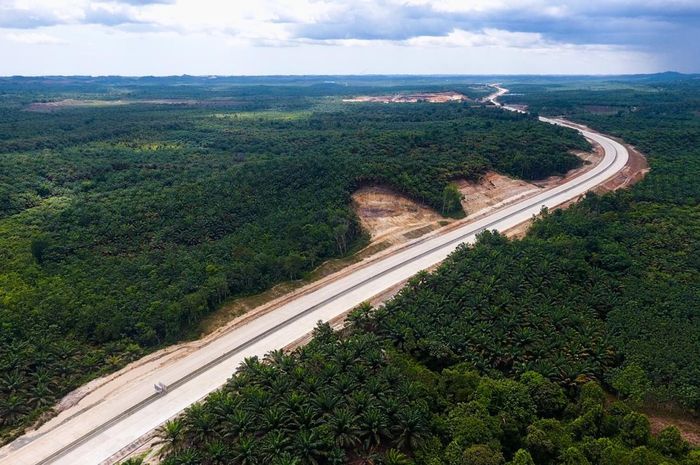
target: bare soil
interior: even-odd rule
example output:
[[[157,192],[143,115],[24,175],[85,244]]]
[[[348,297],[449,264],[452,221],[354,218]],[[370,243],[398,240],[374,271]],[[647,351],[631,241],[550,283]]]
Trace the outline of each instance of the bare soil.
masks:
[[[662,430],[670,426],[674,426],[678,428],[682,436],[691,446],[696,447],[700,446],[700,421],[687,415],[664,412],[662,411],[642,409],[642,412],[649,418],[651,429],[653,434],[657,434]]]
[[[469,97],[457,92],[438,92],[434,93],[423,93],[401,94],[378,96],[360,96],[348,99],[343,99],[343,102],[363,102],[386,103],[415,103],[421,101],[433,103],[443,103],[455,101],[470,101]]]
[[[508,108],[512,108],[519,112],[527,112],[528,110],[528,105],[520,104],[508,104]]]
[[[489,212],[538,193],[544,188],[559,182],[563,182],[564,178],[560,177],[545,180],[539,185],[516,179],[495,172],[489,171],[478,181],[460,180],[455,182],[463,195],[462,204],[467,214],[466,218],[458,221],[443,217],[430,208],[401,195],[386,187],[380,186],[366,186],[353,193],[353,207],[364,229],[370,233],[371,244],[384,243],[394,245],[403,243],[454,223],[461,223],[472,220]]]
[[[50,112],[66,108],[95,107],[117,106],[126,105],[128,101],[120,100],[88,100],[64,99],[64,100],[45,102],[36,102],[29,104],[26,108],[27,111],[40,112]]]
[[[598,187],[594,192],[603,193],[613,191],[628,187],[642,180],[650,169],[646,158],[636,148],[617,139],[621,143],[628,149],[629,155],[629,159],[626,166],[614,177]]]
[[[462,180],[455,182],[463,196],[462,205],[467,214],[467,218],[492,210],[501,206],[506,199],[512,202],[516,196],[517,200],[531,194],[537,193],[541,188],[535,185],[522,180],[514,179],[504,175],[491,171],[483,175],[481,179],[477,182]]]
[[[363,228],[370,233],[372,243],[387,241],[393,244],[405,242],[407,233],[410,238],[418,237],[413,232],[424,234],[441,226],[439,222],[446,219],[433,210],[396,193],[390,189],[380,186],[367,186],[359,189],[352,195],[353,207],[361,222]]]
[[[603,148],[594,143],[594,150],[590,152],[578,151],[574,153],[583,160],[582,166],[568,172],[566,176],[554,176],[532,183],[510,177],[491,171],[486,172],[478,181],[459,180],[455,182],[463,196],[462,205],[467,214],[466,218],[457,221],[443,217],[430,208],[405,197],[383,186],[366,186],[353,193],[353,207],[364,229],[370,233],[372,244],[383,242],[394,245],[403,243],[449,225],[455,226],[475,219],[514,202],[536,195],[543,190],[554,187],[581,175],[595,166],[603,159]],[[519,237],[525,234],[530,223],[528,222],[504,233],[509,236]]]

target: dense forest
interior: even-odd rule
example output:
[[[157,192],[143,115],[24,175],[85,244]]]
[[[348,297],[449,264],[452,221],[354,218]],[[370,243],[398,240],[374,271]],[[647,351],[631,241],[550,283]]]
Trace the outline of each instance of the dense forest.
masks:
[[[338,334],[320,325],[311,344],[290,354],[271,353],[264,360],[248,359],[224,389],[163,427],[160,434],[165,464],[268,463],[501,464],[688,465],[700,463],[699,450],[691,451],[673,426],[650,436],[649,420],[634,408],[661,403],[680,407],[692,414],[700,409],[700,217],[698,207],[700,192],[700,84],[684,82],[622,90],[618,82],[599,90],[559,90],[525,85],[511,101],[529,104],[533,111],[567,116],[624,138],[648,155],[652,170],[645,180],[627,191],[591,196],[567,210],[544,214],[522,240],[509,240],[491,231],[481,235],[476,245],[459,249],[435,273],[420,273],[393,299],[377,309],[364,305],[351,315],[349,328]],[[621,108],[601,114],[604,102],[616,102]]]
[[[163,465],[208,464],[338,464],[347,463],[401,465],[416,464],[452,465],[697,465],[700,461],[699,451],[692,451],[674,426],[651,436],[649,420],[622,402],[607,403],[604,391],[596,382],[581,380],[576,389],[562,386],[533,371],[525,371],[516,379],[480,374],[471,363],[458,363],[438,370],[424,366],[402,349],[364,329],[373,318],[360,313],[354,327],[340,335],[325,325],[318,326],[311,344],[292,353],[272,352],[262,360],[252,358],[245,361],[225,388],[209,396],[206,402],[191,406],[184,415],[163,425],[158,433]],[[129,464],[139,464],[141,459],[130,459]]]
[[[111,371],[151,350],[196,334],[198,320],[231,297],[259,292],[280,281],[298,278],[328,258],[346,255],[363,244],[364,235],[350,206],[350,194],[363,183],[382,183],[441,211],[446,188],[453,178],[475,178],[488,168],[528,180],[565,172],[581,163],[569,150],[589,147],[574,131],[542,124],[533,117],[500,112],[471,103],[396,105],[345,104],[328,94],[344,86],[319,83],[310,86],[252,85],[207,87],[186,82],[166,86],[161,81],[145,83],[54,79],[0,79],[0,425],[0,432],[6,439],[38,417],[65,393],[94,376]],[[484,95],[483,87],[453,86],[471,96]],[[464,215],[456,202],[455,209],[441,213],[453,216]],[[184,100],[161,102],[150,100],[168,96]],[[343,93],[366,91],[367,87],[343,89]],[[388,92],[385,85],[370,92]]]
[[[607,311],[599,312],[606,325],[606,332],[624,367],[608,373],[611,382],[618,378],[629,379],[625,374],[643,370],[645,376],[637,380],[636,395],[656,401],[674,400],[698,413],[700,406],[700,254],[700,81],[693,79],[669,83],[639,86],[616,82],[595,90],[555,89],[527,85],[517,88],[521,95],[510,98],[528,104],[534,112],[565,115],[628,141],[647,154],[652,170],[645,180],[628,191],[602,197],[593,197],[563,214],[557,214],[537,224],[529,238],[540,247],[566,243],[578,244],[582,257],[596,276],[591,283],[592,289],[607,287],[613,291],[614,300]],[[565,253],[562,248],[552,259]],[[608,254],[608,264],[600,260]]]

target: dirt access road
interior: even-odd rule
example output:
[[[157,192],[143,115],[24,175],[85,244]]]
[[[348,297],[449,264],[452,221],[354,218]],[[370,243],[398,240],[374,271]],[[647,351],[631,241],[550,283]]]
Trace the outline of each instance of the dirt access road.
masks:
[[[330,321],[342,315],[359,304],[390,289],[422,270],[428,269],[440,263],[461,244],[473,242],[477,234],[487,229],[508,230],[530,219],[544,207],[551,208],[575,199],[613,177],[624,168],[629,156],[627,149],[620,143],[604,135],[587,130],[575,128],[602,147],[605,153],[603,160],[592,169],[560,185],[497,210],[466,224],[410,242],[393,253],[371,261],[294,298],[282,301],[278,306],[227,331],[222,332],[187,355],[144,373],[127,383],[101,387],[102,398],[87,397],[79,404],[0,450],[0,463],[14,465],[111,463],[127,453],[133,444],[187,407],[223,385],[243,360],[254,355],[261,356],[270,351],[294,343],[312,330],[319,320]],[[571,123],[558,119],[542,119],[551,124],[573,127]],[[153,387],[158,382],[168,386],[167,392],[156,393]]]

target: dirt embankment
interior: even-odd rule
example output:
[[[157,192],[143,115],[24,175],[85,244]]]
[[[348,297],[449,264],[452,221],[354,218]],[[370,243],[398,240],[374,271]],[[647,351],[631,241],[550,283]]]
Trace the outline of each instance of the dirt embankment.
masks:
[[[455,220],[443,218],[434,211],[384,187],[378,186],[369,186],[358,190],[353,196],[353,206],[363,226],[370,234],[373,243],[387,241],[391,244],[402,243],[455,222]],[[568,172],[565,176],[552,176],[532,183],[516,179],[494,172],[488,172],[477,182],[463,180],[455,181],[463,196],[462,205],[468,216],[459,222],[469,221],[509,204],[537,194],[543,190],[555,187],[581,175],[593,168],[604,158],[603,148],[594,142],[592,152],[573,152],[584,161],[581,166]],[[627,164],[618,174],[595,189],[598,194],[628,187],[641,180],[650,171],[645,157],[633,147],[620,141],[628,149],[630,156]],[[510,237],[522,237],[527,231],[530,221],[503,232]],[[565,208],[579,200],[575,199],[556,207]]]
[[[642,180],[650,170],[647,160],[636,148],[617,139],[621,143],[626,147],[629,153],[629,159],[626,165],[617,175],[598,187],[594,192],[603,193],[613,191],[628,187]]]
[[[370,234],[372,243],[387,242],[391,244],[400,244],[455,222],[455,220],[444,218],[433,210],[382,186],[366,186],[353,193],[353,206],[363,226]],[[477,181],[459,180],[455,182],[463,196],[462,205],[468,216],[459,223],[467,222],[512,203],[540,193],[545,189],[554,187],[584,173],[596,165],[603,157],[602,148],[596,146],[593,152],[575,152],[585,162],[581,167],[570,171],[566,176],[553,176],[534,183],[512,178],[492,171],[487,172]]]
[[[483,175],[479,181],[475,182],[463,180],[456,181],[457,186],[463,196],[462,201],[462,205],[467,214],[468,219],[480,214],[499,208],[507,201],[511,202],[542,190],[538,186],[522,180],[514,179],[498,173],[489,171]]]
[[[421,231],[428,232],[439,227],[447,221],[443,217],[433,210],[396,193],[389,188],[378,186],[367,186],[359,189],[352,196],[354,209],[359,218],[364,229],[370,233],[372,242],[388,241],[393,244],[404,242],[408,239],[406,235],[411,236],[412,231],[416,233]]]
[[[642,413],[648,416],[650,423],[652,433],[656,435],[662,430],[668,427],[674,426],[679,429],[682,437],[693,447],[700,447],[700,421],[687,415],[681,414],[676,414],[651,410],[642,409]]]
[[[444,218],[435,211],[385,187],[379,186],[366,186],[353,193],[353,207],[364,229],[370,233],[372,244],[386,242],[393,245],[403,243],[455,222],[454,219]],[[462,180],[455,182],[463,196],[462,205],[468,216],[458,222],[468,221],[508,204],[540,192],[544,187],[519,180],[494,172],[488,172],[477,182]]]

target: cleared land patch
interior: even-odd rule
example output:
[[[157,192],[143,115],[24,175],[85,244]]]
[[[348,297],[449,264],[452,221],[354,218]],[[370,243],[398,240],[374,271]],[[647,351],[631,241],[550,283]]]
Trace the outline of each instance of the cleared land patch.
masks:
[[[360,96],[343,100],[343,102],[364,102],[387,103],[415,103],[420,102],[441,103],[459,101],[471,101],[468,97],[463,94],[456,92],[436,92],[434,93],[421,93],[401,94],[377,96]]]
[[[446,220],[433,210],[416,202],[396,193],[388,188],[380,186],[366,186],[355,192],[352,196],[354,209],[360,219],[363,228],[370,233],[372,242],[378,242],[384,240],[388,240],[393,243],[404,242],[407,238],[403,235],[413,230],[422,230],[431,225],[439,226],[438,222]],[[429,232],[433,228],[428,228],[423,234]]]
[[[462,204],[469,217],[481,212],[486,209],[491,209],[498,206],[507,199],[517,196],[524,196],[541,190],[535,185],[522,180],[514,179],[504,175],[489,170],[478,182],[462,180],[455,182],[463,196]]]
[[[454,222],[456,220],[443,217],[434,210],[410,199],[384,186],[364,186],[353,194],[353,208],[360,220],[361,225],[370,235],[371,243],[387,242],[391,244],[399,244],[423,235]],[[463,196],[462,205],[468,216],[464,219],[470,219],[511,202],[539,192],[542,188],[528,182],[512,178],[489,170],[480,180],[475,182],[463,180],[455,182]]]

